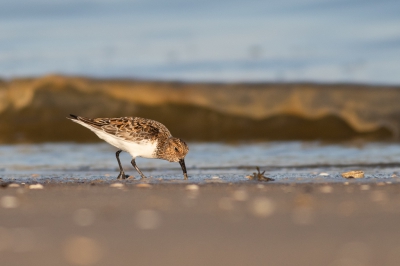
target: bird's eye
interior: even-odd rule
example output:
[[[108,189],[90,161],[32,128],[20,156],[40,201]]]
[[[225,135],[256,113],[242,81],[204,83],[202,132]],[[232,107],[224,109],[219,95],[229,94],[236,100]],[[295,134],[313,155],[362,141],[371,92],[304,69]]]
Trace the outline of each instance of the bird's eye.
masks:
[[[175,151],[178,152],[179,151],[177,147],[175,147]]]

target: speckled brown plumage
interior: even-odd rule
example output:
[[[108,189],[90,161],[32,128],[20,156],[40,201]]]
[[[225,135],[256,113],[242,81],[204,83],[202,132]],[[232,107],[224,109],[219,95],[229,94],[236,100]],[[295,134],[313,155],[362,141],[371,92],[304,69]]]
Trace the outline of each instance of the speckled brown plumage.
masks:
[[[94,118],[94,119],[83,117],[78,117],[79,120],[84,122],[98,129],[100,129],[107,133],[128,141],[136,142],[145,141],[158,141],[157,146],[157,157],[160,158],[158,155],[162,152],[162,147],[165,142],[168,138],[172,137],[170,132],[162,123],[149,119],[138,117],[131,117],[109,118]]]
[[[159,122],[149,119],[142,118],[138,117],[131,117],[109,118],[96,118],[92,119],[84,117],[79,117],[79,120],[91,125],[108,133],[124,139],[128,141],[156,140],[163,140],[167,139],[172,136],[168,129],[164,125]]]

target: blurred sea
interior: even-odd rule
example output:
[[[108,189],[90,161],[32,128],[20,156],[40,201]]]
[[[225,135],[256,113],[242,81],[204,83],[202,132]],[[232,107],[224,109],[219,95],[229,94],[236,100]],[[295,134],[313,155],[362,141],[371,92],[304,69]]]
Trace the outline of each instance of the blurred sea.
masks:
[[[189,143],[190,151],[185,159],[189,174],[190,182],[242,182],[248,180],[244,177],[255,172],[257,166],[266,171],[266,175],[273,178],[278,182],[342,182],[346,180],[339,175],[344,171],[355,170],[364,170],[366,177],[361,182],[377,182],[387,179],[397,182],[400,171],[400,145],[392,143],[372,143],[358,144],[352,143],[330,144],[318,142],[297,142],[269,142],[230,144],[214,143]],[[47,144],[11,145],[0,145],[0,177],[3,181],[52,182],[69,182],[99,180],[114,181],[118,173],[118,166],[115,157],[115,149],[107,144],[48,143]],[[160,178],[166,181],[170,180],[181,181],[183,176],[179,164],[161,160],[137,158],[137,164],[148,177]],[[121,161],[126,173],[138,177],[137,173],[130,164],[131,157],[126,153],[121,153]]]
[[[268,1],[186,0],[16,0],[0,0],[0,77],[8,78],[26,76],[36,76],[52,73],[101,77],[123,77],[164,80],[213,81],[231,82],[240,81],[279,81],[346,82],[392,84],[400,84],[400,0],[272,0]]]
[[[289,141],[287,142],[259,142],[232,144],[215,143],[211,142],[203,143],[189,143],[190,151],[186,159],[188,168],[198,169],[219,168],[243,168],[256,166],[274,168],[281,168],[292,167],[297,168],[325,166],[354,166],[373,165],[380,166],[391,165],[400,167],[400,144],[382,143],[371,143],[357,144],[349,142],[345,143],[333,144],[318,142],[307,142]],[[0,161],[0,171],[29,170],[80,170],[84,169],[113,171],[118,168],[115,157],[116,149],[107,143],[91,144],[59,143],[39,144],[0,145],[0,154],[5,160]],[[180,170],[180,165],[161,160],[147,159],[138,158],[138,164],[147,169],[158,168],[176,168]],[[121,156],[124,167],[130,167],[130,155],[122,152]]]

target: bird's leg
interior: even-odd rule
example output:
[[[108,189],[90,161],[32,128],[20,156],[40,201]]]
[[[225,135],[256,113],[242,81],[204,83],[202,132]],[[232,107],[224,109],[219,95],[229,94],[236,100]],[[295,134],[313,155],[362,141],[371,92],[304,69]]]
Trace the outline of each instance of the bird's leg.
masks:
[[[135,159],[132,159],[131,163],[133,166],[141,176],[142,179],[146,178],[146,177],[141,171],[136,164]]]
[[[116,157],[119,165],[120,171],[119,175],[118,175],[117,179],[125,179],[126,177],[120,161],[119,156],[119,155],[122,151],[123,150],[118,150],[116,153]]]

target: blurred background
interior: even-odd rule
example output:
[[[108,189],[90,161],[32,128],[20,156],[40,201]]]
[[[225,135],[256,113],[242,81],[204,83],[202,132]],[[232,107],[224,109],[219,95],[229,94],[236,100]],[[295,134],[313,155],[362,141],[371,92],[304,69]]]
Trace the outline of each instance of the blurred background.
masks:
[[[400,2],[393,0],[370,1],[366,0],[272,0],[268,1],[186,0],[19,0],[12,1],[0,0],[0,74],[3,78],[45,75],[49,73],[103,77],[121,77],[164,80],[240,82],[247,81],[286,81],[349,82],[381,84],[398,84],[400,80]]]
[[[171,129],[172,133],[190,140],[208,141],[245,140],[344,140],[358,138],[377,140],[398,140],[400,113],[397,104],[400,100],[398,85],[400,81],[400,2],[392,0],[373,1],[349,0],[273,0],[269,1],[147,0],[18,0],[12,1],[0,0],[0,78],[0,142],[95,141],[96,137],[89,132],[71,125],[64,117],[70,113],[86,116],[143,116],[162,121]]]

